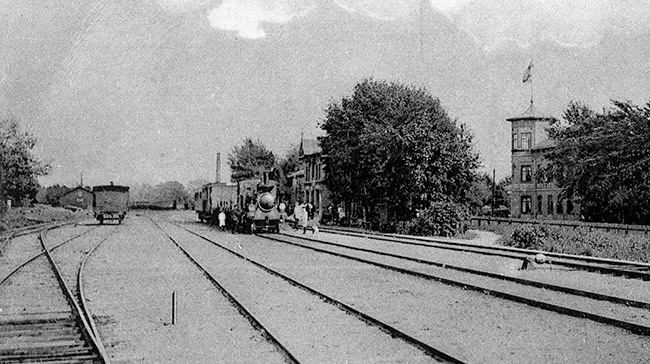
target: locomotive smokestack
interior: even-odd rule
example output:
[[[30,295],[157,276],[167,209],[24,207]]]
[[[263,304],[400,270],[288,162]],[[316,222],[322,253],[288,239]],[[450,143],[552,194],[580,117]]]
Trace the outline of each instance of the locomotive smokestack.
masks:
[[[220,182],[220,174],[221,158],[220,154],[218,151],[216,158],[216,178],[215,182],[218,183]]]

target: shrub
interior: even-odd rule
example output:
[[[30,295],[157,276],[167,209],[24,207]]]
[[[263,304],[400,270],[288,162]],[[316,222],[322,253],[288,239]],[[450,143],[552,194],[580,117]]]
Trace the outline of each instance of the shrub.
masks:
[[[422,236],[452,236],[465,233],[468,229],[469,215],[466,209],[462,206],[452,202],[434,202],[427,209],[418,210],[417,217],[409,221],[399,222],[397,225],[397,233],[404,234]]]
[[[533,250],[540,250],[558,253],[571,254],[637,261],[650,262],[650,242],[647,236],[640,234],[621,235],[621,234],[586,228],[572,228],[543,225],[520,225],[515,228],[509,236],[505,236],[502,242],[504,245]]]
[[[539,226],[535,225],[524,225],[517,228],[513,231],[509,242],[506,242],[506,244],[514,247],[526,249],[538,249],[542,246],[544,242],[549,236],[549,230],[548,226],[544,225]]]

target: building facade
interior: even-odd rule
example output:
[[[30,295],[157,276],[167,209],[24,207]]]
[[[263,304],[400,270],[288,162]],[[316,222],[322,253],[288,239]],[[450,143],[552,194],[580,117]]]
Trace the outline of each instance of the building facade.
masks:
[[[91,209],[93,201],[93,192],[83,186],[79,186],[65,193],[59,197],[58,202],[59,206],[75,206],[84,209]]]
[[[531,103],[529,109],[521,115],[507,119],[511,124],[512,134],[511,147],[512,169],[512,183],[510,189],[510,213],[513,218],[523,218],[558,220],[564,219],[573,220],[579,216],[579,207],[573,200],[565,198],[562,190],[555,185],[548,170],[549,163],[544,154],[556,146],[548,137],[547,130],[554,118],[537,112]]]
[[[331,202],[329,192],[324,184],[325,176],[325,164],[321,149],[317,140],[306,139],[302,139],[300,145],[299,152],[300,170],[302,173],[297,174],[294,179],[298,184],[295,188],[297,192],[302,194],[302,202],[310,202],[316,209],[316,214],[315,219],[322,220],[324,209],[328,208]]]

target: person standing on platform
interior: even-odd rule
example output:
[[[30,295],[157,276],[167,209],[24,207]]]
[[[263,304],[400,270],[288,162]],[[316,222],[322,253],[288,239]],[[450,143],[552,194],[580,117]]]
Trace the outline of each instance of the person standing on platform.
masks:
[[[226,215],[223,209],[219,213],[218,217],[219,223],[219,228],[221,231],[225,231],[226,219]]]

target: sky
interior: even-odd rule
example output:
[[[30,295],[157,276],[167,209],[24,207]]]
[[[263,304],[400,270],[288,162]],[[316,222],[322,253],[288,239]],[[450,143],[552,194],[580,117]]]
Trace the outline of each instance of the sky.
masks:
[[[610,106],[612,99],[644,104],[650,101],[650,3],[644,0],[312,0],[51,0],[3,0],[0,6],[0,108],[3,117],[14,117],[39,140],[34,154],[52,165],[52,173],[40,179],[41,185],[78,185],[82,174],[85,185],[156,183],[173,180],[183,183],[198,179],[215,180],[215,154],[222,153],[222,181],[229,177],[225,156],[248,137],[261,141],[280,157],[304,137],[318,138],[327,105],[351,94],[356,83],[368,77],[426,88],[458,123],[466,124],[474,135],[475,150],[481,157],[482,171],[495,172],[498,180],[510,174],[510,126],[506,119],[523,113],[530,105],[531,83],[522,83],[523,72],[532,61],[532,94],[537,111],[559,118],[570,101],[580,101],[598,111]]]

